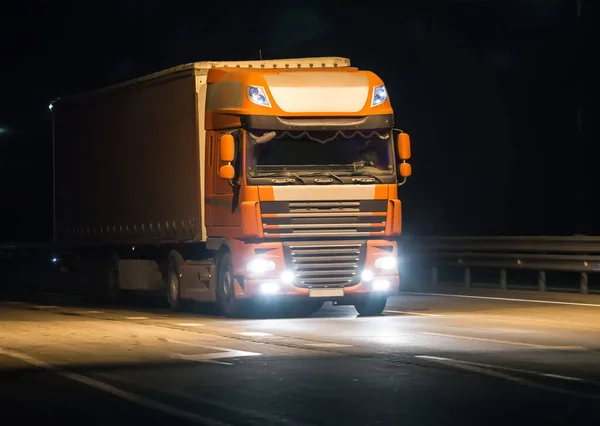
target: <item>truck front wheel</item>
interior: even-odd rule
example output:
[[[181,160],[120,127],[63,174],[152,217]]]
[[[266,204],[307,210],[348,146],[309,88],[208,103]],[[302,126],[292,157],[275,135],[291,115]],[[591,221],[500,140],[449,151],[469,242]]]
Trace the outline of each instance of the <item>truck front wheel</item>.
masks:
[[[355,308],[360,316],[378,316],[382,314],[385,308],[387,301],[387,296],[378,296],[374,297],[368,297],[355,304]]]
[[[235,293],[233,267],[230,253],[226,252],[217,259],[217,303],[220,310],[225,316],[234,317],[241,314],[241,310],[240,301],[236,298]]]

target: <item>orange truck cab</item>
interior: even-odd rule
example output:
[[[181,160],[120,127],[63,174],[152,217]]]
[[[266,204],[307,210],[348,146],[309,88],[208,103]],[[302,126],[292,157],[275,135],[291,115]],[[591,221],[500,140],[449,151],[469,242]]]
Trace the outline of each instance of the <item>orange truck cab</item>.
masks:
[[[235,62],[199,62],[181,66],[51,105],[56,129],[56,240],[71,253],[73,268],[112,294],[120,290],[165,290],[171,307],[178,310],[185,300],[216,302],[227,316],[237,315],[246,301],[282,303],[310,314],[327,302],[354,305],[361,315],[380,315],[389,295],[399,291],[397,238],[402,230],[402,211],[397,189],[411,176],[409,135],[394,128],[393,109],[384,83],[375,73],[351,67],[349,59],[334,57]]]
[[[207,207],[206,224],[208,239],[227,246],[232,258],[234,298],[292,297],[317,309],[328,299],[337,304],[354,304],[361,315],[382,313],[388,295],[399,289],[398,254],[395,239],[401,232],[401,203],[398,197],[398,173],[404,178],[410,174],[410,146],[407,134],[394,130],[393,110],[384,84],[376,74],[351,67],[349,60],[341,58],[316,58],[274,62],[267,68],[213,68],[208,73],[206,116],[207,139],[215,156],[207,160]]]

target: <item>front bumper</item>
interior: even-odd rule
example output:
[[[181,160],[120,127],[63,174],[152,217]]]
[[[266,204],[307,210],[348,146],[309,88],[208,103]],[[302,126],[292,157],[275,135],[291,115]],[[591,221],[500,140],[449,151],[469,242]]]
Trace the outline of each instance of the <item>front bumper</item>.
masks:
[[[243,294],[238,295],[242,298],[285,297],[289,297],[318,299],[326,301],[332,301],[350,297],[358,297],[369,294],[375,294],[387,295],[398,292],[399,288],[399,277],[391,275],[381,275],[368,282],[359,282],[358,284],[346,287],[318,288],[311,288],[299,287],[292,284],[285,283],[280,279],[256,279],[244,280]],[[385,282],[385,286],[381,285]]]
[[[234,274],[236,278],[236,297],[241,298],[283,297],[306,298],[337,301],[372,294],[386,295],[398,292],[400,283],[398,269],[387,270],[376,267],[378,259],[384,257],[398,257],[397,248],[395,241],[377,240],[332,241],[324,240],[298,243],[276,242],[266,242],[255,244],[240,244],[234,254]],[[247,265],[250,260],[259,258],[268,261],[273,269],[262,273],[252,273],[247,270]],[[362,273],[369,270],[368,278]],[[348,252],[353,251],[352,257]]]

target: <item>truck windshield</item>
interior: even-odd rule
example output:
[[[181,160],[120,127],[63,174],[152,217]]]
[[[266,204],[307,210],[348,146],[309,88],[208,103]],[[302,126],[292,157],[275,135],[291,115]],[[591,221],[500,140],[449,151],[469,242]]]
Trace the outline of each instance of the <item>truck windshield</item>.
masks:
[[[389,129],[379,131],[336,131],[332,132],[320,131],[302,131],[298,132],[286,131],[271,132],[259,131],[248,131],[248,147],[247,170],[249,175],[254,177],[277,174],[283,172],[320,172],[325,171],[342,173],[346,171],[352,172],[358,168],[365,170],[368,174],[393,174],[394,169],[393,152]]]

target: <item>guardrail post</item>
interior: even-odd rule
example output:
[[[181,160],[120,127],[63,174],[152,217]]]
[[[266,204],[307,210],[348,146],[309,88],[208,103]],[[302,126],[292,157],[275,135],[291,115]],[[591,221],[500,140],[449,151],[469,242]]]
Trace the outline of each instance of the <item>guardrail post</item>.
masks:
[[[546,290],[546,272],[544,271],[539,271],[538,280],[538,288],[540,292],[545,292]]]
[[[588,276],[587,272],[582,272],[580,276],[580,292],[583,294],[588,294]]]
[[[467,289],[471,287],[471,272],[470,268],[465,268],[464,275],[465,273],[464,278],[465,286]]]
[[[438,286],[438,268],[435,266],[433,266],[432,269],[432,284],[434,288]]]
[[[501,269],[500,272],[500,283],[501,289],[506,290],[507,288],[507,273],[506,269]]]

